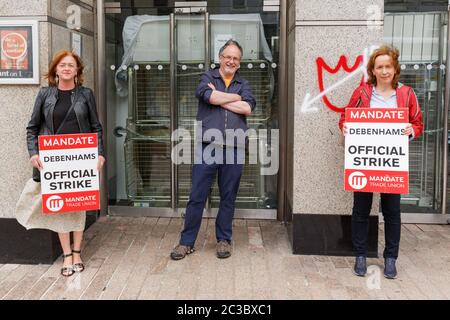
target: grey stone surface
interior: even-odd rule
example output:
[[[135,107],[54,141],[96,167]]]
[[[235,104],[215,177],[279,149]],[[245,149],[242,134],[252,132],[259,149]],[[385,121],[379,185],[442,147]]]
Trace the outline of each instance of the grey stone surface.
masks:
[[[93,11],[82,6],[77,5],[70,1],[66,0],[59,0],[57,1],[52,1],[50,7],[50,16],[59,20],[66,22],[73,11],[69,9],[69,15],[67,12],[68,8],[70,9],[71,6],[77,6],[80,8],[81,20],[81,27],[94,33],[94,16]]]
[[[0,171],[0,183],[2,186],[2,191],[0,194],[0,218],[13,218],[15,206],[27,179],[31,178],[31,167],[28,163],[28,154],[26,144],[26,134],[25,129],[30,117],[36,95],[39,89],[38,85],[0,85],[0,91],[2,111],[0,114],[0,142],[4,151],[0,155],[0,160],[2,164],[2,168]],[[47,70],[48,60],[48,23],[40,22],[39,27],[40,57],[40,72],[41,78]],[[41,80],[41,84],[45,85],[46,81]]]
[[[304,0],[296,0],[297,21],[314,20],[330,21],[335,20],[366,20],[372,18],[374,9],[378,9],[380,14],[380,18],[382,21],[384,14],[384,2],[379,0],[347,0],[343,1],[339,0],[320,0],[316,1]]]
[[[94,7],[94,0],[81,0],[82,2],[92,7]]]
[[[0,205],[2,209],[0,212],[0,218],[13,218],[15,205],[27,180],[31,177],[31,166],[28,165],[28,155],[26,145],[26,138],[25,129],[30,117],[34,99],[40,87],[34,85],[21,87],[6,85],[0,86],[0,94],[2,98],[2,111],[0,115],[0,142],[4,151],[0,155],[0,160],[2,164],[2,168],[0,171],[0,182],[2,185],[2,191],[0,194]]]
[[[367,27],[342,27],[296,27],[295,93],[295,108],[294,159],[293,212],[298,213],[321,214],[350,214],[352,203],[352,194],[344,191],[343,169],[344,165],[344,149],[340,142],[340,133],[338,127],[339,114],[326,108],[321,100],[313,104],[318,108],[318,112],[304,113],[300,112],[301,105],[307,92],[313,97],[319,93],[317,75],[316,59],[322,56],[331,67],[336,66],[340,56],[345,54],[349,59],[349,64],[352,66],[357,56],[362,53],[363,49],[373,44],[377,44],[382,38],[382,30],[375,32],[368,32]],[[357,86],[361,78],[359,77],[350,81],[328,96],[333,103],[340,106],[345,106],[348,102],[353,89]],[[325,87],[335,82],[346,74],[340,73],[335,76],[325,76]]]
[[[47,15],[47,0],[0,0],[0,16],[18,16],[16,17],[25,16],[30,16]]]

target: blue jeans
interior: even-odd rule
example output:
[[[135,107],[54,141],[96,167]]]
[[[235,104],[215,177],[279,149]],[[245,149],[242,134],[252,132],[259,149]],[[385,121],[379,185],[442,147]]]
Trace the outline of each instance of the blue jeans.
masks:
[[[397,259],[398,256],[401,230],[400,199],[400,194],[387,194],[381,193],[381,207],[384,219],[385,227],[385,247],[383,255],[384,258],[392,258]],[[354,204],[352,214],[352,237],[353,245],[356,256],[367,256],[367,248],[369,225],[369,217],[372,204],[373,193],[363,192],[354,192]]]
[[[225,240],[230,242],[232,238],[232,221],[234,214],[236,196],[238,191],[243,168],[243,164],[237,163],[238,153],[238,148],[231,148],[234,153],[234,159],[232,163],[226,162],[226,150],[231,150],[229,148],[218,149],[223,152],[223,163],[216,163],[208,164],[202,156],[202,164],[194,164],[192,171],[192,188],[186,210],[184,228],[181,234],[180,245],[194,246],[201,224],[203,212],[208,195],[216,174],[218,175],[218,183],[220,195],[220,203],[218,213],[216,220],[216,241]],[[203,143],[202,150],[204,150],[207,145]]]

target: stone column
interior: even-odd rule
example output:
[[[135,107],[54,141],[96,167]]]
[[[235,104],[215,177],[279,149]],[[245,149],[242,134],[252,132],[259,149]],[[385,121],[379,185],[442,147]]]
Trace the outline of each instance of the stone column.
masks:
[[[73,1],[65,0],[52,1],[44,0],[2,0],[0,4],[0,20],[39,20],[39,58],[40,84],[34,85],[15,84],[11,85],[0,85],[0,92],[1,102],[0,125],[1,131],[0,140],[3,150],[1,158],[0,181],[2,188],[0,196],[0,263],[52,263],[61,252],[57,234],[48,230],[27,230],[18,223],[15,218],[15,207],[26,181],[31,178],[32,173],[26,143],[26,127],[30,118],[35,99],[40,87],[48,84],[43,77],[47,70],[53,54],[61,48],[71,49],[71,32],[81,33],[82,39],[82,57],[86,65],[85,72],[85,84],[94,89],[94,19],[93,0]],[[79,8],[81,23],[81,29],[77,30],[70,29],[67,24],[69,15],[77,13]]]
[[[291,20],[288,38],[296,40],[291,45],[289,58],[295,67],[290,74],[290,109],[293,121],[291,129],[293,135],[291,192],[288,196],[292,211],[291,222],[289,226],[293,252],[301,254],[352,255],[350,227],[353,198],[352,193],[344,191],[344,151],[342,139],[338,126],[339,112],[331,110],[321,99],[311,104],[309,109],[302,110],[302,105],[308,93],[311,100],[320,93],[319,88],[317,59],[321,58],[334,70],[342,56],[346,57],[349,68],[354,65],[358,56],[362,54],[365,48],[382,43],[382,26],[384,13],[382,0],[363,1],[355,0],[338,1],[334,0],[322,0],[316,1],[298,0],[292,1],[288,10]],[[340,107],[346,106],[353,90],[357,87],[362,78],[362,73],[327,95],[331,104]],[[377,256],[378,215],[377,197],[375,197],[370,224],[370,256]],[[327,88],[349,74],[341,67],[334,75],[323,70],[323,85]]]

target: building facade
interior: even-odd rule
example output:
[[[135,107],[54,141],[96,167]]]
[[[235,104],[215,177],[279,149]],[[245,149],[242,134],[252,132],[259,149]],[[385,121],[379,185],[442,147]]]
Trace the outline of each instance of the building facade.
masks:
[[[363,57],[371,47],[387,43],[399,48],[402,73],[400,81],[414,87],[424,114],[425,134],[410,144],[410,193],[402,196],[402,222],[447,223],[447,136],[449,84],[446,80],[446,64],[448,52],[448,1],[336,0],[275,0],[149,1],[55,0],[13,1],[5,0],[0,6],[0,27],[14,21],[37,21],[38,58],[39,83],[29,84],[1,83],[3,143],[5,150],[0,177],[5,189],[0,195],[0,262],[32,263],[53,261],[59,254],[57,235],[47,230],[25,230],[14,219],[14,207],[26,181],[31,175],[25,141],[25,130],[39,86],[47,84],[42,78],[54,53],[65,47],[80,53],[85,65],[86,85],[95,90],[106,143],[107,165],[101,175],[102,211],[87,213],[91,224],[99,215],[172,217],[183,215],[190,189],[191,162],[175,163],[171,152],[181,145],[191,146],[198,131],[195,121],[197,102],[194,91],[201,73],[217,66],[218,50],[227,39],[234,38],[242,45],[244,52],[239,73],[250,81],[258,106],[247,121],[252,132],[248,139],[258,150],[257,158],[246,163],[236,204],[236,217],[248,219],[277,219],[286,223],[294,254],[351,255],[350,225],[352,194],[343,189],[344,148],[337,124],[341,108],[345,106],[362,75],[347,77],[363,63]],[[379,206],[373,206],[370,227],[370,255],[376,256]],[[219,191],[214,185],[208,200],[204,216],[215,217],[219,203]],[[183,133],[182,138],[174,136],[174,132]]]

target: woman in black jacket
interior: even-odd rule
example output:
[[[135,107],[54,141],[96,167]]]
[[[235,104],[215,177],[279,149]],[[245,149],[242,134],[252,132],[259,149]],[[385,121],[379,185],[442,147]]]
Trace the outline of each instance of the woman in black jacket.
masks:
[[[38,135],[89,133],[98,133],[98,150],[99,154],[97,167],[99,171],[105,162],[102,134],[102,127],[98,119],[94,94],[91,89],[82,86],[84,66],[79,56],[71,51],[62,50],[55,54],[46,77],[50,86],[41,88],[37,96],[31,118],[27,127],[27,144],[31,163],[33,167],[33,180],[40,181],[39,172],[43,167],[38,154]],[[77,272],[82,272],[85,268],[81,258],[81,246],[85,224],[86,215],[85,211],[80,211],[54,215],[46,215],[40,214],[39,218],[30,220],[31,225],[26,225],[27,229],[34,228],[44,228],[52,230],[58,233],[63,252],[64,262],[60,273],[64,276],[70,276]],[[70,243],[70,232],[73,232],[73,250]]]

